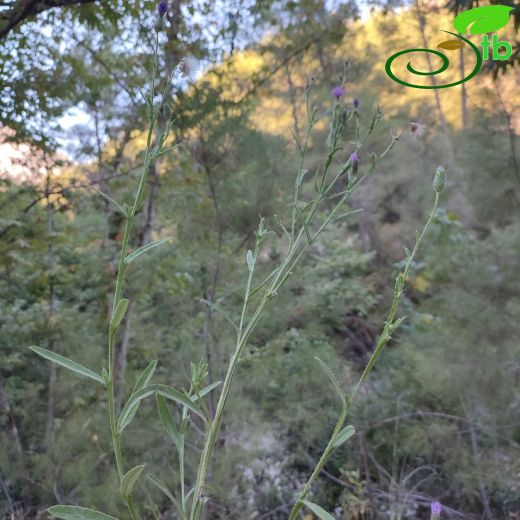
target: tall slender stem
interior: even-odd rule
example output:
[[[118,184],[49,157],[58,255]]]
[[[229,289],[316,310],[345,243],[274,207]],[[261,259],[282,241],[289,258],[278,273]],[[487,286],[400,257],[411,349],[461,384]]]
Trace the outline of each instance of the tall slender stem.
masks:
[[[436,191],[433,208],[421,233],[417,238],[413,249],[408,255],[403,271],[397,276],[395,286],[394,295],[390,310],[381,334],[374,350],[357,384],[350,396],[344,400],[342,410],[338,420],[329,441],[311,475],[298,496],[297,500],[289,516],[289,520],[295,520],[311,487],[335,449],[335,440],[343,427],[351,407],[358,392],[372,370],[385,345],[391,338],[391,333],[396,330],[400,322],[395,323],[395,318],[404,289],[404,284],[417,252],[426,233],[434,217],[437,210],[439,199],[439,192]]]

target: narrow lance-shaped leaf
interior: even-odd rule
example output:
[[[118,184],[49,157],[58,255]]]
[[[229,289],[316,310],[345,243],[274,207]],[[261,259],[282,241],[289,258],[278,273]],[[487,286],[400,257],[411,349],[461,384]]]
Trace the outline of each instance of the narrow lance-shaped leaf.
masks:
[[[77,506],[61,505],[57,505],[49,508],[48,511],[53,518],[59,518],[65,520],[118,520],[114,517],[91,509]]]
[[[221,381],[217,381],[205,387],[201,390],[199,391],[199,395],[193,394],[191,397],[192,401],[196,402],[198,400],[199,396],[203,397],[219,386],[221,385]]]
[[[343,429],[341,431],[337,436],[334,442],[334,448],[338,448],[340,446],[353,436],[355,433],[355,429],[352,425],[348,425]]]
[[[117,422],[117,429],[120,434],[130,423],[135,415],[137,407],[141,400],[153,394],[155,391],[154,384],[143,388],[133,393],[125,404]]]
[[[105,384],[102,376],[83,366],[71,360],[53,352],[43,348],[34,346],[31,346],[30,349],[37,354],[46,359],[72,371],[79,374],[92,379],[102,384]]]
[[[180,456],[182,456],[183,446],[182,439],[179,431],[175,423],[174,418],[166,402],[165,398],[161,395],[157,393],[156,398],[160,419],[164,426],[166,431],[174,443]]]
[[[119,417],[117,425],[118,432],[121,433],[130,423],[136,413],[133,410],[135,404],[156,392],[167,398],[175,401],[180,404],[185,406],[205,420],[205,415],[198,405],[197,405],[187,396],[181,392],[178,391],[165,385],[151,385],[143,388],[132,394],[126,403]]]
[[[153,483],[156,487],[162,491],[174,505],[177,509],[181,515],[181,518],[185,518],[184,512],[179,502],[168,489],[165,484],[151,474],[147,474],[146,477],[149,481]]]
[[[145,465],[140,465],[133,468],[126,473],[123,477],[121,481],[121,486],[120,488],[122,497],[127,500],[131,497],[134,486],[141,474],[144,469]]]
[[[331,381],[337,393],[342,401],[345,402],[347,398],[345,392],[337,380],[335,375],[331,369],[319,358],[315,356],[315,358],[318,362],[327,375]]]
[[[165,385],[155,385],[157,388],[157,392],[167,398],[187,407],[190,410],[201,417],[202,419],[206,420],[205,414],[200,407],[196,404],[187,396],[185,394]]]
[[[155,370],[157,364],[157,360],[153,360],[147,367],[140,376],[135,384],[131,394],[135,393],[139,390],[147,386],[152,377]],[[132,421],[139,407],[140,401],[136,401],[127,411],[128,416],[127,421],[128,425]]]
[[[309,509],[316,515],[317,515],[320,520],[335,520],[333,516],[322,508],[316,504],[307,501],[303,501],[303,504]]]
[[[126,210],[121,205],[108,195],[97,189],[92,186],[88,187],[98,194],[105,200],[110,203],[122,214],[127,218],[128,214]]]
[[[128,299],[121,299],[118,303],[115,310],[110,323],[110,331],[112,332],[116,331],[125,315],[128,307],[129,301]]]
[[[231,324],[234,329],[238,332],[238,328],[229,315],[218,305],[208,300],[204,299],[199,300],[215,310]]]
[[[171,239],[170,237],[151,242],[139,248],[135,251],[131,253],[125,258],[124,263],[128,264],[144,253],[161,245]]]

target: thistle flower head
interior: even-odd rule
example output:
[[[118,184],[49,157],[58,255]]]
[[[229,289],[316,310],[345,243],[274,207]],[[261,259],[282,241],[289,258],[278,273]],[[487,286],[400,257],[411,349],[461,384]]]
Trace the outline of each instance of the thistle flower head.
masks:
[[[358,155],[356,151],[354,151],[350,156],[350,160],[354,165],[358,165],[360,160]]]
[[[333,87],[330,94],[338,100],[342,97],[345,91],[343,87],[339,85],[334,87]]]
[[[157,10],[158,16],[161,18],[163,18],[166,14],[168,10],[168,3],[166,0],[162,0],[158,3]]]
[[[442,192],[445,186],[445,169],[443,166],[439,166],[436,171],[434,177],[433,183],[433,187],[434,191],[438,193]],[[433,504],[437,504],[441,505],[438,502],[434,502],[432,505],[433,508]]]
[[[435,501],[431,503],[431,520],[436,520],[440,519],[440,514],[442,510],[442,506],[440,502],[436,501]]]
[[[354,98],[353,101],[353,105],[354,109],[358,109],[360,105],[360,100],[358,98]]]

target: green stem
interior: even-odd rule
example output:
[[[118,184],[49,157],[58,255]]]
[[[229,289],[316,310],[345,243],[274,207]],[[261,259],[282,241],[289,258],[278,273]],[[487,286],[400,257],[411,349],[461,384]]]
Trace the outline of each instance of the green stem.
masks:
[[[127,213],[123,237],[120,252],[112,310],[113,315],[122,295],[126,265],[125,261],[127,254],[130,237],[135,217],[144,189],[149,169],[156,156],[152,152],[152,139],[158,113],[153,109],[153,101],[155,90],[155,78],[157,73],[158,51],[158,33],[155,44],[150,101],[152,108],[148,130],[146,154],[143,167],[133,205]],[[115,406],[114,384],[115,354],[115,345],[117,329],[109,331],[108,346],[108,372],[107,395],[110,427],[114,454],[120,483],[124,475],[124,468],[120,434],[117,429],[117,420]],[[125,502],[133,520],[138,520],[139,516],[135,507],[132,495]]]
[[[290,238],[287,252],[264,293],[256,309],[243,331],[243,326],[248,302],[252,277],[252,270],[249,275],[241,316],[235,351],[230,361],[216,409],[214,418],[210,425],[199,464],[191,509],[190,520],[199,520],[203,506],[202,501],[204,494],[205,480],[222,421],[223,413],[229,396],[231,385],[239,363],[240,357],[250,336],[260,319],[263,311],[268,302],[288,278],[308,247],[330,221],[340,206],[358,185],[366,178],[373,167],[368,170],[344,195],[339,203],[321,226],[314,237],[310,237],[308,229],[319,205],[324,199],[331,186],[325,187],[325,180],[332,164],[334,155],[339,151],[336,145],[340,131],[336,127],[331,130],[331,140],[320,185],[306,217],[302,219],[302,225],[297,233],[295,229],[296,220],[295,216],[296,198],[293,204],[293,214]],[[300,245],[306,233],[309,238],[300,251]],[[395,138],[390,145],[381,156],[382,157],[395,145]],[[308,127],[312,128],[314,121],[314,114],[308,120]],[[305,156],[306,144],[300,150],[301,156]],[[303,165],[303,157],[300,157],[299,174]],[[258,252],[258,242],[254,258],[256,262]]]
[[[289,520],[295,520],[298,514],[303,507],[303,503],[313,483],[319,475],[334,450],[334,444],[337,436],[343,427],[350,409],[359,390],[368,377],[381,353],[384,347],[391,338],[391,334],[396,329],[394,321],[403,292],[406,279],[417,252],[438,208],[439,197],[439,193],[436,192],[433,208],[425,225],[421,233],[417,238],[414,247],[408,257],[403,271],[397,276],[395,286],[394,295],[390,310],[381,334],[374,350],[355,388],[348,399],[344,400],[342,411],[328,443],[311,475],[300,493],[294,506],[289,516]]]

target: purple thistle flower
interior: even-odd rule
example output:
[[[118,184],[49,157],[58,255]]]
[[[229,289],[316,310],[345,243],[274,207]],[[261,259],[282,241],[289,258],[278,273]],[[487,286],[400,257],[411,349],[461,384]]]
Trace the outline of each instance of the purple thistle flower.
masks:
[[[345,91],[343,87],[338,85],[338,86],[333,87],[330,94],[338,100],[342,97]]]
[[[360,105],[360,102],[358,98],[354,98],[353,101],[353,105],[354,109],[358,109]]]
[[[354,165],[358,165],[360,160],[358,155],[356,151],[355,151],[351,154],[350,159],[350,160],[353,164]]]
[[[431,503],[431,520],[439,520],[440,518],[440,514],[442,510],[442,506],[440,502],[439,501],[435,501]]]
[[[168,3],[166,0],[162,0],[158,3],[157,10],[158,16],[161,18],[163,18],[166,14],[168,10]]]

